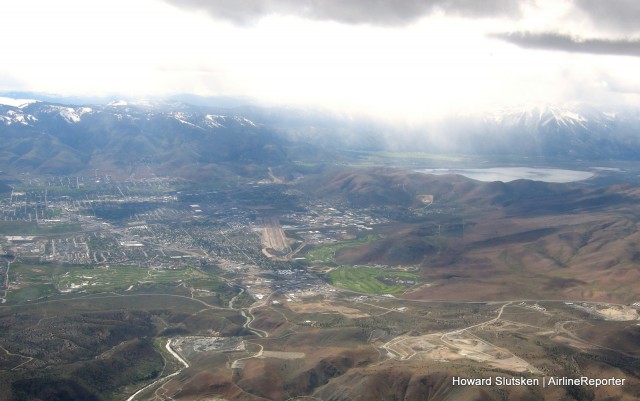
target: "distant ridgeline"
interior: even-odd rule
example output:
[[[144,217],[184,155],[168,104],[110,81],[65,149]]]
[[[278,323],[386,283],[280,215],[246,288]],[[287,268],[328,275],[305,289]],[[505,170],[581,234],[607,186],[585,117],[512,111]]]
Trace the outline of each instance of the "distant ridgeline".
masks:
[[[359,152],[389,150],[493,156],[527,156],[568,160],[637,159],[640,154],[640,113],[636,110],[606,112],[582,106],[564,109],[547,106],[505,110],[478,118],[457,118],[440,122],[437,127],[427,124],[419,128],[409,129],[373,121],[299,109],[244,107],[230,109],[190,105],[182,103],[112,102],[107,104],[71,105],[0,97],[0,135],[3,145],[0,154],[0,169],[6,173],[27,172],[64,175],[97,170],[109,174],[143,175],[152,173],[196,179],[227,179],[238,176],[251,177],[264,176],[265,167],[285,167],[288,172],[312,168],[314,164],[361,157]]]

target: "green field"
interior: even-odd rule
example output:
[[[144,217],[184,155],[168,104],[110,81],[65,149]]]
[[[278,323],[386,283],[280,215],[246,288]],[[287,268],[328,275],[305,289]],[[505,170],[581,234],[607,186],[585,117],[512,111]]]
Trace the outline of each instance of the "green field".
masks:
[[[332,284],[338,287],[358,292],[377,294],[392,294],[402,292],[413,284],[402,283],[398,282],[408,280],[416,282],[418,278],[416,274],[405,272],[386,271],[382,269],[363,267],[355,267],[351,268],[340,268],[335,270],[330,273],[330,277]]]
[[[10,273],[10,281],[18,284],[8,292],[8,301],[17,303],[68,293],[97,293],[119,291],[126,291],[131,287],[132,294],[139,290],[146,292],[174,293],[178,286],[184,282],[187,286],[181,290],[187,293],[192,288],[211,292],[209,301],[225,306],[229,299],[235,295],[233,289],[216,275],[206,273],[191,267],[177,270],[151,270],[135,267],[113,266],[108,269],[69,265],[45,264],[12,263]],[[200,298],[208,295],[200,293]]]
[[[8,295],[9,300],[13,302],[20,302],[59,294],[53,283],[53,278],[57,275],[63,274],[71,269],[81,269],[81,267],[73,266],[65,266],[49,264],[42,264],[42,265],[23,263],[11,263],[10,277],[10,281],[19,283],[18,288],[12,289]]]
[[[13,221],[0,221],[0,234],[7,235],[39,235],[56,234],[74,232],[82,231],[80,225],[76,223],[64,223],[47,226],[39,225],[35,222]]]
[[[55,278],[55,286],[61,292],[72,292],[84,290],[90,292],[100,292],[126,289],[133,285],[146,282],[159,284],[168,283],[176,283],[187,281],[204,279],[210,277],[205,274],[195,269],[191,268],[176,270],[150,270],[132,267],[111,267],[107,269],[100,268],[71,270]]]
[[[309,251],[306,255],[307,261],[314,263],[335,263],[335,254],[337,250],[353,247],[369,243],[383,237],[379,235],[367,235],[369,236],[352,241],[348,241],[335,244],[317,247]]]

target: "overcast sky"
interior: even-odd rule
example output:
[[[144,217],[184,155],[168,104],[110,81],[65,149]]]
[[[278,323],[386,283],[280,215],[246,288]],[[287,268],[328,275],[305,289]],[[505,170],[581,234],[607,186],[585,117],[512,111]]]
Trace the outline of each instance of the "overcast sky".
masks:
[[[3,44],[0,56],[0,91],[26,90],[71,95],[117,95],[140,98],[183,93],[249,97],[267,103],[316,106],[349,112],[363,112],[386,118],[421,119],[524,104],[579,102],[610,104],[640,104],[640,3],[635,0],[486,0],[136,0],[83,1],[77,0],[24,0],[5,3],[0,14],[0,34]]]

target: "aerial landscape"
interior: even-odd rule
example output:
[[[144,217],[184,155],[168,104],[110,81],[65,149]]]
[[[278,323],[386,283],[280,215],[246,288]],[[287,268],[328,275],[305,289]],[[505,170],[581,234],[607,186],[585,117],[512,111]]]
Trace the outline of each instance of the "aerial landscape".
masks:
[[[0,77],[0,400],[108,401],[481,400],[638,400],[640,394],[640,87],[636,19],[639,7],[616,0],[605,11],[598,2],[584,0],[469,3],[465,1],[306,2],[304,7],[290,0],[256,1],[243,6],[217,1],[145,0],[133,6],[124,1],[88,6],[65,0],[58,4],[29,0],[0,14],[0,34],[21,44],[6,49]]]

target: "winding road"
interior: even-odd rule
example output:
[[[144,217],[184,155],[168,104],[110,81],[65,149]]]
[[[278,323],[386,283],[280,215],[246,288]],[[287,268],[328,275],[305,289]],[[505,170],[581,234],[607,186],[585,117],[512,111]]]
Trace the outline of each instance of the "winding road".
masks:
[[[168,352],[179,362],[184,366],[177,371],[169,375],[162,377],[142,388],[125,400],[128,401],[132,401],[141,393],[159,384],[167,381],[171,378],[181,373],[182,371],[190,366],[189,363],[171,348],[171,343],[173,339],[168,339],[165,347]]]

